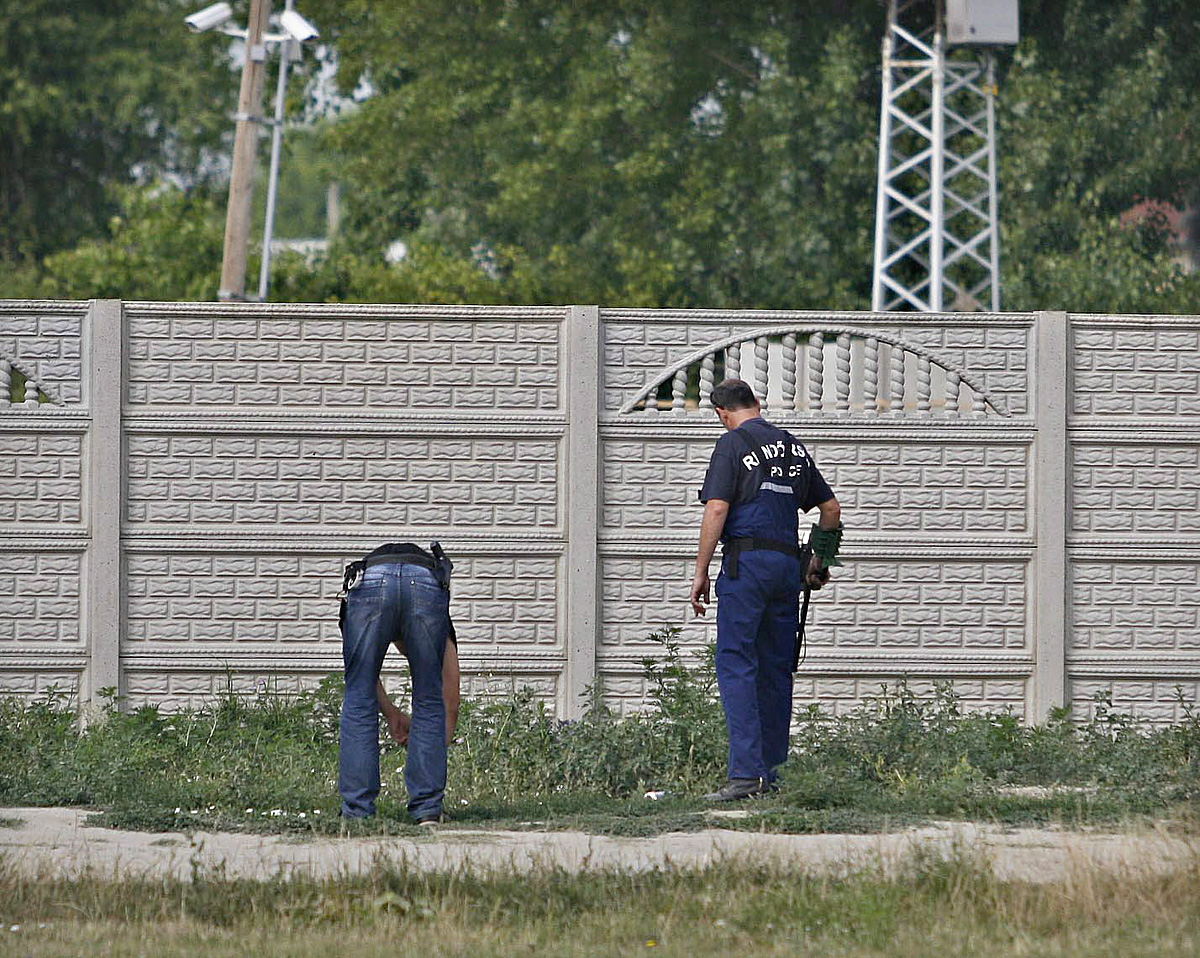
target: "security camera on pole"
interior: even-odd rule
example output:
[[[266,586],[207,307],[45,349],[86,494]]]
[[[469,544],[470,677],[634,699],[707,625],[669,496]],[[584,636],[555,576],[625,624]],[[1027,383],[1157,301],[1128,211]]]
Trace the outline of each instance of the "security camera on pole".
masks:
[[[270,257],[289,61],[299,56],[299,44],[319,36],[318,29],[292,9],[292,0],[287,0],[286,8],[279,18],[283,33],[267,33],[270,14],[270,0],[252,0],[247,28],[243,31],[231,23],[232,9],[228,2],[215,3],[184,18],[193,33],[214,30],[245,39],[246,47],[239,98],[228,203],[222,271],[218,297],[222,300],[246,301],[246,273],[254,175],[259,123],[272,123],[273,133],[258,301],[266,300],[269,279]],[[277,44],[281,53],[274,121],[266,120],[261,116],[266,55],[268,44]]]

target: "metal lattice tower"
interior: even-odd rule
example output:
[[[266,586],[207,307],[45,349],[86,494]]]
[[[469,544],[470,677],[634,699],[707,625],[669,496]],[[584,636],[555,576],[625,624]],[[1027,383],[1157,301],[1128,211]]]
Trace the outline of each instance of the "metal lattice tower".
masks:
[[[956,47],[948,57],[942,0],[889,0],[887,29],[883,46],[883,71],[872,304],[873,310],[960,311],[1000,308],[998,213],[995,149],[995,65],[991,53]]]

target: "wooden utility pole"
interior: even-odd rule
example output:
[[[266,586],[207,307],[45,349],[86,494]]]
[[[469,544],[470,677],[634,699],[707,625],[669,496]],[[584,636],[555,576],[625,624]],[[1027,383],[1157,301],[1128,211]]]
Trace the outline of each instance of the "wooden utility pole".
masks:
[[[228,202],[221,281],[218,295],[221,300],[245,300],[247,255],[251,218],[252,196],[260,120],[262,111],[266,58],[266,48],[263,38],[266,32],[270,10],[270,0],[251,0],[246,40],[246,56],[241,80]]]

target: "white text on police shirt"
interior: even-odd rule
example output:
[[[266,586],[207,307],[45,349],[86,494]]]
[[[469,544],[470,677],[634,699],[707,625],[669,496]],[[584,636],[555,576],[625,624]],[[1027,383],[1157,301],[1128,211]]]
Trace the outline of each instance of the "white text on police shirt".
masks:
[[[762,444],[758,453],[751,452],[741,458],[746,471],[752,471],[766,462],[784,457],[787,450],[787,444],[784,439],[777,442]],[[770,465],[768,474],[774,478],[798,478],[808,463],[807,452],[801,444],[792,442],[791,449],[793,461],[788,469],[780,465]]]

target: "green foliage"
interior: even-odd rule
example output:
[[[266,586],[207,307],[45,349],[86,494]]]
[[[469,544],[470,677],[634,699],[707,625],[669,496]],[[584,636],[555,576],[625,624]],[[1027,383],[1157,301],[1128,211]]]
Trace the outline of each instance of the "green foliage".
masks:
[[[336,46],[344,88],[368,78],[372,96],[305,136],[288,132],[277,236],[319,233],[325,186],[336,175],[345,197],[343,230],[328,255],[313,263],[293,254],[276,261],[272,299],[310,302],[579,303],[657,307],[861,308],[868,304],[874,227],[879,50],[885,12],[877,0],[812,3],[521,3],[447,4],[430,0],[314,0],[306,10]],[[0,259],[25,265],[4,270],[1,294],[171,299],[212,298],[217,281],[214,245],[223,218],[204,201],[140,200],[111,187],[166,171],[191,184],[221,170],[211,154],[235,88],[224,38],[187,36],[173,0],[107,16],[92,2],[67,22],[42,0],[24,0],[0,17],[0,34],[16,52],[0,70],[0,178]],[[1161,221],[1122,222],[1146,198],[1183,205],[1200,199],[1200,144],[1184,133],[1200,124],[1200,29],[1191,0],[1049,0],[1022,5],[1021,44],[1000,56],[998,115],[1004,308],[1067,308],[1077,311],[1200,312],[1200,276],[1178,268]],[[194,257],[180,254],[185,218],[203,235]],[[382,253],[396,239],[408,245],[409,258],[392,267]],[[130,54],[152,44],[156,57]]]
[[[639,306],[860,308],[868,302],[879,98],[878,49],[884,11],[874,3],[719,5],[464,5],[452,14],[427,0],[357,1],[317,9],[337,37],[346,81],[369,74],[377,95],[329,130],[329,144],[340,153],[356,256],[396,237],[432,245],[485,277],[477,302],[590,302]],[[1200,120],[1195,77],[1199,29],[1188,1],[1062,0],[1022,7],[1022,45],[1002,57],[999,108],[1005,305],[1014,309],[1181,311],[1200,309],[1200,282],[1173,265],[1162,228],[1120,226],[1118,216],[1146,197],[1182,203],[1197,197],[1197,144],[1180,134]]]
[[[1165,812],[1200,800],[1200,715],[1184,704],[1184,720],[1171,727],[1147,727],[1098,698],[1090,722],[1076,724],[1062,711],[1043,726],[1026,726],[1009,712],[965,712],[948,685],[922,696],[902,682],[841,716],[832,717],[813,705],[801,709],[779,792],[754,803],[754,816],[728,826],[806,831],[874,829],[884,821],[917,821],[932,816],[1027,822],[1058,820],[1081,823]],[[166,715],[149,706],[122,713],[111,696],[105,716],[80,733],[71,703],[59,695],[31,704],[0,700],[0,804],[87,804],[102,809],[106,823],[131,827],[184,830],[199,828],[326,831],[337,828],[336,764],[342,683],[332,676],[311,692],[285,697],[262,683],[252,695],[225,694],[208,707]],[[560,721],[527,690],[496,700],[464,703],[450,764],[447,798],[452,815],[469,824],[546,825],[635,834],[702,827],[708,822],[696,795],[723,780],[727,743],[710,650],[691,663],[677,644],[677,629],[655,633],[664,655],[644,663],[650,707],[641,714],[619,717],[603,704],[603,689],[593,689],[590,706],[580,721]],[[385,740],[381,761],[383,788],[379,818],[363,827],[366,832],[404,831],[403,749]],[[667,793],[659,802],[643,799],[646,789]]]
[[[149,188],[122,188],[115,191],[120,200],[120,212],[109,220],[109,239],[85,241],[73,249],[47,256],[36,275],[27,270],[24,295],[64,299],[119,298],[128,299],[205,300],[215,298],[223,246],[224,214],[212,197],[202,190],[185,191],[161,182]]]
[[[482,259],[487,273],[513,282],[530,302],[602,302],[616,305],[847,306],[867,289],[871,234],[873,143],[861,134],[872,127],[878,96],[870,80],[879,47],[869,24],[879,13],[871,3],[845,4],[863,16],[829,17],[824,9],[720,3],[667,8],[639,3],[573,6],[548,3],[463,5],[448,16],[443,5],[418,0],[326,4],[318,13],[338,33],[346,78],[366,69],[378,94],[329,130],[348,188],[349,226],[361,247],[378,248],[394,236],[435,243],[465,263]]]
[[[1200,121],[1200,101],[1194,81],[1200,25],[1188,0],[1105,0],[1101,3],[1059,0],[1046,4],[1022,4],[1023,39],[1000,90],[1000,166],[1003,260],[1008,308],[1060,308],[1078,311],[1194,312],[1200,309],[1200,276],[1186,276],[1172,263],[1162,223],[1121,226],[1119,215],[1146,198],[1184,204],[1200,200],[1200,144],[1180,133]]]
[[[687,666],[677,642],[677,627],[652,634],[649,638],[662,644],[666,658],[644,660],[644,673],[653,706],[648,713],[621,719],[602,703],[603,687],[593,688],[589,708],[582,721],[560,722],[527,689],[501,702],[463,705],[459,746],[452,753],[451,781],[473,801],[587,792],[621,798],[637,796],[650,787],[691,790],[711,784],[722,775],[728,746],[723,716],[716,698],[714,663],[710,649],[695,668]]]
[[[236,93],[226,58],[228,39],[190,36],[181,19],[192,7],[177,0],[147,3],[130,0],[76,0],[70,4],[43,0],[8,0],[0,9],[0,230],[0,262],[37,261],[46,254],[101,235],[115,207],[111,187],[158,174],[179,174],[195,179],[212,162],[208,154],[229,128],[227,117]]]

